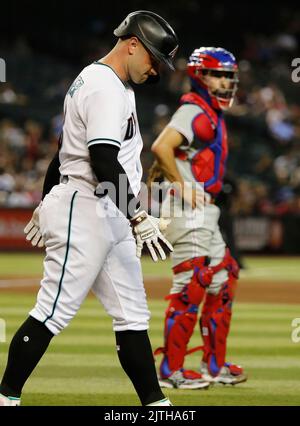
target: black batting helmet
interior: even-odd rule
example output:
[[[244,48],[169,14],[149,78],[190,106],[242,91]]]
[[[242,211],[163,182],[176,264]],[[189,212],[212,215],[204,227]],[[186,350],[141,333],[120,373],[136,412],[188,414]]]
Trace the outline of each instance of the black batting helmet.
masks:
[[[130,13],[113,32],[117,37],[132,36],[136,36],[152,54],[158,61],[167,64],[168,67],[174,70],[174,66],[172,61],[178,48],[178,39],[172,27],[161,17],[155,13],[148,11],[141,10]]]

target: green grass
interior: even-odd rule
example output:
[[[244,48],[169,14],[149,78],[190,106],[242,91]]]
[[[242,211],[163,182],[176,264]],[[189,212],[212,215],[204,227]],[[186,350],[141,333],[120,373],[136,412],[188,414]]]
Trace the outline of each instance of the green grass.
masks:
[[[2,275],[3,276],[25,277],[28,276],[41,276],[43,271],[43,261],[44,255],[39,253],[0,253],[0,279]]]
[[[300,257],[278,257],[250,256],[244,258],[246,269],[241,271],[241,277],[259,279],[263,279],[283,281],[298,281],[300,284]],[[39,253],[0,253],[0,278],[9,276],[18,277],[34,276],[41,277],[43,269],[43,254]],[[170,259],[164,262],[159,262],[155,263],[148,257],[144,257],[142,262],[144,275],[151,277],[171,277],[171,264]]]
[[[300,343],[291,342],[291,322],[293,318],[300,317],[299,305],[291,305],[237,304],[235,307],[228,347],[228,359],[243,365],[249,374],[249,381],[236,387],[228,386],[215,386],[207,391],[167,390],[166,394],[170,397],[175,405],[191,406],[210,405],[300,405]],[[132,386],[119,364],[115,349],[111,320],[94,298],[87,298],[78,314],[67,329],[53,340],[47,352],[25,386],[22,402],[25,405],[105,405],[109,406],[126,405],[140,405]],[[14,332],[24,319],[34,303],[36,295],[4,292],[0,294],[0,317],[5,319],[7,328],[7,343],[0,343],[0,376],[2,375],[6,361],[8,345]],[[153,349],[162,344],[162,327],[165,301],[149,301],[152,314],[150,333]],[[186,359],[186,367],[197,369],[201,353],[194,353]],[[197,329],[190,345],[199,345],[200,341]]]
[[[300,405],[300,343],[291,342],[291,323],[293,319],[300,316],[300,305],[237,304],[234,309],[231,331],[228,343],[228,359],[244,366],[249,376],[249,381],[237,387],[225,386],[215,386],[207,391],[167,390],[166,394],[170,397],[175,405],[195,406],[200,405]],[[23,405],[140,405],[137,397],[131,384],[119,364],[115,349],[114,335],[111,320],[95,299],[88,298],[68,328],[51,343],[50,347],[26,385],[22,399]],[[300,282],[299,258],[245,257],[246,270],[242,271],[242,277],[257,279],[275,280]],[[5,367],[8,345],[13,334],[25,318],[35,302],[35,294],[0,292],[0,318],[6,319],[7,343],[0,343],[0,378]],[[0,277],[12,277],[41,276],[43,255],[39,253],[35,254],[0,254]],[[163,318],[166,302],[149,300],[149,305],[152,313],[150,333],[153,349],[162,344],[162,330]],[[171,277],[170,261],[154,263],[148,258],[143,258],[143,275],[154,277]],[[196,353],[186,358],[186,368],[198,369],[200,353]],[[199,333],[197,329],[190,346],[200,345]]]

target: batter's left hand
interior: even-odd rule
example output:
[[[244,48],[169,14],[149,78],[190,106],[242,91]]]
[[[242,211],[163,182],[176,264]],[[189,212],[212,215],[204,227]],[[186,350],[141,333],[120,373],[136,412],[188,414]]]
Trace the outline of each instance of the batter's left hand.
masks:
[[[145,211],[141,211],[131,219],[131,223],[135,236],[137,244],[137,255],[140,259],[142,251],[142,249],[145,242],[152,258],[154,262],[158,261],[157,252],[163,261],[166,259],[166,255],[165,250],[168,252],[173,252],[173,247],[169,242],[162,234],[159,227],[160,223],[160,219],[154,217],[149,215]],[[161,243],[165,244],[163,249]]]
[[[42,204],[42,201],[37,208],[34,211],[31,219],[24,229],[24,233],[26,234],[26,240],[30,241],[32,245],[32,246],[36,246],[40,248],[44,246],[44,241],[40,230],[39,223],[39,211]]]

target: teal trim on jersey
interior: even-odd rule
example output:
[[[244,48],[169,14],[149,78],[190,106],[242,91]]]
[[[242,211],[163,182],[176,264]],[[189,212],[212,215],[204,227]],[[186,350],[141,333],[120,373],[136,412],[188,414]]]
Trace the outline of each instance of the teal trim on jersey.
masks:
[[[62,284],[64,276],[65,270],[66,265],[68,257],[70,243],[71,231],[72,214],[73,210],[73,206],[75,197],[78,192],[79,191],[75,191],[72,197],[71,202],[69,215],[68,234],[67,242],[66,253],[63,266],[62,271],[61,277],[59,283],[58,291],[53,307],[51,315],[50,315],[44,320],[43,324],[45,324],[54,314],[58,299],[61,292]]]
[[[105,138],[95,138],[97,139],[93,139],[88,142],[87,143],[88,146],[93,143],[94,145],[94,142],[99,141],[107,141],[109,144],[109,142],[113,142],[117,144],[119,146],[121,146],[121,143],[118,141],[113,139]],[[98,142],[101,143],[106,143],[104,142]]]
[[[122,80],[121,79],[113,69],[112,67],[107,64],[96,61],[94,62],[93,63],[97,65],[102,65],[107,67],[112,70],[112,71],[117,77],[124,86],[126,89],[127,87],[126,82],[125,82]]]

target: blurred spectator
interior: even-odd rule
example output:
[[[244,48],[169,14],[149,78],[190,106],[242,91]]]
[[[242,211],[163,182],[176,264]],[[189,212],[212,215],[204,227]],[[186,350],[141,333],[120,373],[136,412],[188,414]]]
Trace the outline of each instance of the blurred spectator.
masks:
[[[244,215],[259,214],[270,215],[299,214],[300,194],[300,86],[291,81],[291,57],[300,57],[300,15],[287,10],[283,6],[276,6],[277,23],[266,34],[249,32],[240,40],[234,39],[235,53],[239,60],[240,82],[235,104],[227,114],[228,121],[230,150],[228,175],[234,175],[236,188],[230,209],[233,214]],[[107,37],[110,25],[105,17],[91,19],[81,42],[77,36],[49,34],[49,43],[56,43],[58,52],[54,50],[46,55],[34,50],[24,36],[16,38],[11,47],[9,43],[4,55],[10,65],[10,82],[0,84],[0,205],[21,205],[38,204],[41,194],[43,177],[55,151],[63,123],[63,99],[73,78],[77,75],[81,62],[88,63],[103,56],[110,49],[110,31]],[[176,71],[166,77],[162,72],[162,81],[149,95],[139,88],[138,112],[144,140],[142,159],[144,170],[144,179],[153,160],[150,147],[155,138],[166,125],[177,104],[181,94],[189,90],[189,80],[186,74],[186,64],[189,54],[195,47],[195,38],[187,33],[185,56],[180,51],[176,61]],[[227,9],[218,4],[210,15],[210,26],[218,26],[226,17]],[[198,2],[191,2],[191,21],[199,8]],[[60,53],[64,49],[72,60],[64,62]],[[212,35],[204,38],[203,45],[207,42]],[[227,43],[229,48],[233,40],[227,39]],[[178,19],[177,25],[180,29],[182,24]],[[24,70],[20,80],[20,69]]]
[[[3,192],[9,193],[12,192],[15,186],[15,179],[13,175],[7,172],[4,168],[0,167],[0,191]]]
[[[26,105],[27,101],[27,97],[25,95],[18,93],[17,92],[13,87],[11,83],[7,82],[5,83],[1,83],[0,86],[0,104],[9,104],[22,105]]]

